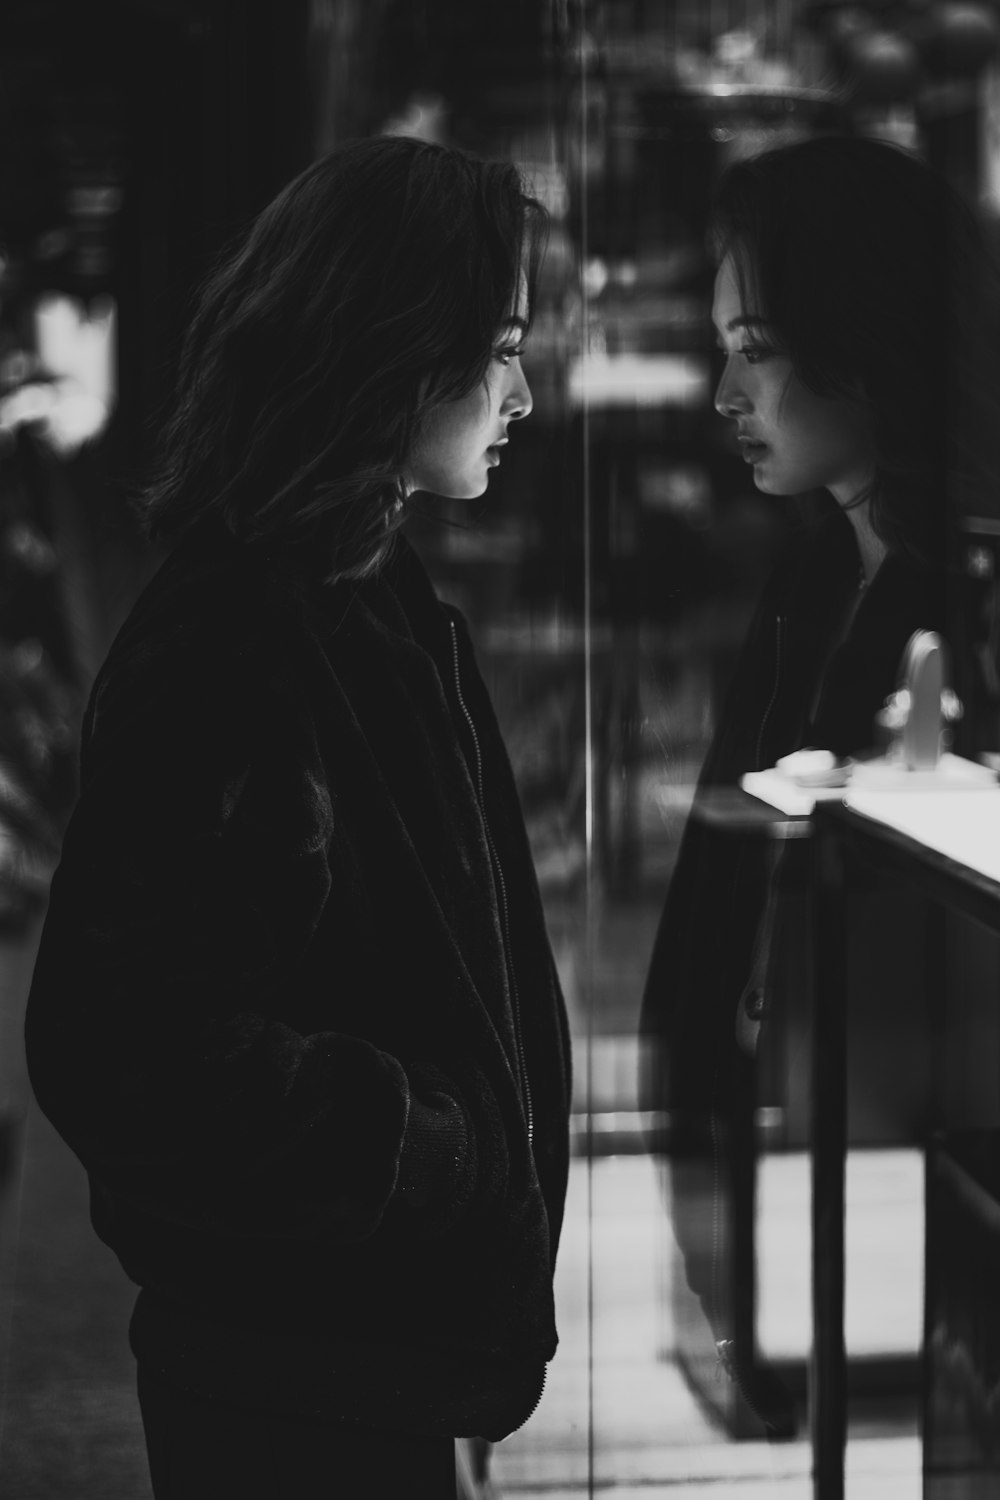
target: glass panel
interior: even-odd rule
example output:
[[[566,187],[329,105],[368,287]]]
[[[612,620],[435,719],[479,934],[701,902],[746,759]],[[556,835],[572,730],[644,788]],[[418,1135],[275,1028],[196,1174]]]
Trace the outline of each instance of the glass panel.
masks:
[[[953,180],[991,230],[995,139],[984,148],[976,132],[993,120],[995,22],[963,31],[963,61],[947,50],[943,12],[920,41],[933,80],[920,78],[914,36],[894,14],[882,24],[848,8],[723,2],[711,4],[591,4],[579,12],[582,268],[589,315],[586,354],[591,531],[589,579],[593,637],[594,859],[588,929],[593,1483],[605,1486],[746,1478],[794,1495],[810,1493],[805,1397],[810,1332],[808,858],[791,846],[768,873],[782,910],[780,950],[789,1009],[758,1059],[732,1195],[720,1193],[718,1143],[684,1136],[690,1123],[636,1086],[648,1062],[635,1042],[645,977],[695,787],[759,593],[793,527],[819,507],[760,493],[740,459],[731,426],[713,413],[712,261],[706,241],[709,198],[724,167],[747,154],[826,132],[868,135],[914,148]],[[917,1360],[922,1334],[923,1167],[920,1145],[934,1082],[923,996],[923,951],[912,935],[931,931],[930,913],[886,891],[874,899],[851,947],[860,996],[879,997],[873,1018],[855,1001],[848,1198],[847,1340],[854,1400],[849,1464],[860,1482],[917,1491]],[[963,566],[980,590],[971,616],[955,596],[950,624],[966,714],[959,743],[970,756],[995,746],[995,552],[995,482],[969,518]],[[735,1384],[722,1375],[713,1341],[721,1332],[750,1353]],[[778,1448],[763,1443],[759,1410],[768,1408],[799,1436]],[[664,948],[657,971],[665,1013],[683,944]],[[719,914],[713,941],[725,944],[739,925],[739,911]],[[761,857],[729,834],[732,861]],[[714,1330],[686,1281],[689,1275],[713,1310]],[[712,896],[708,886],[692,897],[691,920]],[[642,1155],[652,1140],[666,1147],[662,1161]],[[990,966],[980,966],[975,981],[988,994]],[[960,644],[971,625],[979,655]]]

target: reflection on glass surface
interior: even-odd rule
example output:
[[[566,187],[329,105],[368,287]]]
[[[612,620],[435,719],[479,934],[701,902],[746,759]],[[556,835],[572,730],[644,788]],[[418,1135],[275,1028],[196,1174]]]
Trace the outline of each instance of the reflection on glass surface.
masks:
[[[709,1330],[678,1277],[669,1204],[643,1150],[660,1123],[641,1108],[636,1022],[655,923],[691,803],[693,788],[756,596],[797,511],[794,503],[768,500],[756,491],[709,399],[716,376],[709,316],[713,268],[705,238],[709,197],[721,169],[742,155],[818,132],[861,131],[922,149],[944,167],[962,168],[951,123],[905,92],[914,79],[906,43],[848,47],[788,6],[704,7],[588,6],[568,32],[567,230],[576,250],[584,316],[579,346],[571,352],[563,416],[582,446],[583,595],[571,574],[563,609],[580,612],[588,699],[591,758],[582,903],[567,926],[563,960],[578,1027],[578,1140],[589,1166],[570,1226],[588,1225],[586,1250],[572,1235],[564,1248],[565,1283],[576,1314],[589,1295],[589,1343],[572,1322],[564,1332],[567,1359],[587,1360],[590,1397],[589,1482],[606,1484],[742,1474],[799,1475],[808,1489],[805,1433],[779,1460],[753,1442],[761,1431],[741,1417],[719,1374]],[[852,1161],[848,1337],[854,1354],[911,1370],[920,1335],[920,1161],[893,1123],[893,1109],[861,1109],[858,1139],[886,1143]],[[802,1079],[774,1077],[757,1112],[761,1143],[786,1146],[763,1156],[758,1204],[756,1337],[764,1354],[784,1365],[803,1416],[808,1325],[808,1200]],[[532,1474],[569,1479],[566,1394],[575,1389],[567,1365],[555,1369],[549,1411],[496,1461],[512,1484]],[[915,1482],[916,1399],[904,1373],[904,1391],[861,1420],[870,1442],[852,1463],[872,1465],[884,1482]],[[550,889],[550,912],[572,912],[572,901]],[[868,1039],[874,1059],[885,1056],[885,1039]],[[545,641],[573,636],[564,624]]]
[[[600,1486],[760,1475],[809,1481],[805,1437],[776,1458],[719,1374],[711,1333],[688,1292],[674,1250],[670,1203],[647,1147],[660,1125],[641,1098],[637,1018],[653,936],[700,768],[756,597],[796,513],[794,504],[761,497],[710,399],[717,375],[709,308],[714,268],[705,236],[710,196],[721,169],[737,157],[818,131],[860,128],[915,142],[915,113],[898,97],[851,107],[834,87],[840,62],[789,6],[717,7],[591,5],[554,11],[547,116],[529,132],[508,129],[504,144],[544,181],[554,213],[550,267],[527,364],[536,413],[478,517],[455,513],[425,519],[424,544],[454,596],[477,621],[523,793],[576,1033],[578,1160],[560,1266],[563,1347],[542,1410],[494,1456],[494,1477],[505,1492],[544,1483],[581,1493]],[[913,1359],[919,1322],[919,1171],[916,1157],[887,1147],[852,1168],[852,1212],[862,1247],[851,1293],[850,1338],[858,1351]],[[802,1414],[808,1340],[808,1178],[802,1144],[803,1097],[778,1090],[758,1112],[762,1140],[794,1146],[762,1159],[759,1201],[757,1339],[791,1374]],[[867,1462],[884,1474],[913,1473],[915,1417],[872,1418]],[[874,1242],[887,1247],[895,1297],[886,1296],[886,1265],[871,1255]]]

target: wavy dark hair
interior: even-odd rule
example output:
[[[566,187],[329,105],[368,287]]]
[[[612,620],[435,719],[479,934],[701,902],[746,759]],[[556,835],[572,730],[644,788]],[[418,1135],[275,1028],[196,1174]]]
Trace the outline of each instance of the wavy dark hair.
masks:
[[[173,406],[162,433],[153,477],[137,504],[149,538],[170,543],[203,517],[215,514],[238,539],[298,543],[323,562],[328,579],[365,576],[377,568],[402,517],[402,470],[429,409],[467,395],[484,381],[499,331],[516,307],[522,275],[527,283],[530,315],[546,231],[545,208],[528,194],[514,164],[482,161],[458,150],[406,137],[375,137],[349,142],[310,165],[264,209],[243,241],[222,259],[204,286],[182,350]]]
[[[798,379],[816,395],[861,401],[871,413],[877,468],[868,497],[873,528],[890,550],[903,551],[926,561],[941,561],[940,545],[951,532],[945,516],[956,503],[971,505],[977,492],[995,484],[994,452],[998,405],[994,338],[1000,284],[974,215],[950,184],[912,152],[869,138],[829,136],[772,149],[730,166],[716,189],[712,233],[718,257],[732,251],[745,306],[752,302],[772,326],[775,345],[789,356]]]

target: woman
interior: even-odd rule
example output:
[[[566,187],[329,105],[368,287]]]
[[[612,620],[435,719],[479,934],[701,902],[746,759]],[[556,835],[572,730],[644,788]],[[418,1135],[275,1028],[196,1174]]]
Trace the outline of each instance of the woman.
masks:
[[[795,532],[759,603],[700,780],[702,797],[801,748],[820,747],[844,758],[873,747],[876,715],[894,689],[906,644],[915,629],[945,630],[955,512],[980,482],[991,391],[973,347],[996,293],[971,217],[943,181],[915,156],[871,139],[817,138],[763,154],[730,167],[718,189],[714,233],[719,256],[712,316],[724,363],[715,398],[763,495],[819,495],[819,515]],[[774,1051],[758,1056],[758,1035],[788,1049],[791,1028],[805,1028],[804,867],[752,837],[718,836],[696,815],[688,823],[655,943],[643,1005],[652,1107],[669,1113],[675,1225],[689,1283],[699,1296],[735,1388],[731,1418],[736,1431],[789,1435],[796,1426],[792,1402],[754,1355],[754,1109],[767,1098]],[[800,1105],[809,1088],[797,1059],[790,1074]]]
[[[454,1495],[454,1436],[504,1437],[534,1411],[555,1346],[552,1279],[567,1173],[568,1052],[565,1016],[511,771],[462,616],[441,602],[400,530],[415,492],[478,497],[532,401],[520,364],[545,225],[513,168],[401,137],[358,141],[314,163],[281,193],[207,283],[187,341],[160,469],[143,502],[150,535],[174,547],[119,633],[95,684],[83,731],[81,792],[55,879],[27,1011],[28,1063],[37,1099],[89,1171],[94,1226],[141,1288],[130,1329],[156,1498],[352,1494]]]

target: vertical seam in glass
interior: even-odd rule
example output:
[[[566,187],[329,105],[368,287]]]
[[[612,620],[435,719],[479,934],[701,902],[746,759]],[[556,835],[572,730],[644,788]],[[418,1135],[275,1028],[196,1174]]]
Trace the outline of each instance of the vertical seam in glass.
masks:
[[[594,764],[593,743],[591,533],[589,426],[589,400],[587,369],[590,335],[590,310],[586,271],[589,248],[589,201],[587,49],[588,0],[582,0],[579,26],[580,106],[581,137],[580,146],[581,212],[580,228],[581,288],[581,412],[583,508],[583,640],[585,776],[585,844],[584,947],[586,1082],[587,1116],[586,1120],[587,1308],[587,1344],[588,1374],[587,1493],[593,1498],[595,1482],[594,1337],[594,1242],[593,1057],[594,1025],[593,1007],[594,941]]]

